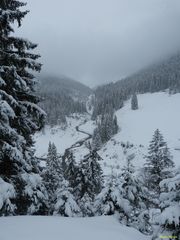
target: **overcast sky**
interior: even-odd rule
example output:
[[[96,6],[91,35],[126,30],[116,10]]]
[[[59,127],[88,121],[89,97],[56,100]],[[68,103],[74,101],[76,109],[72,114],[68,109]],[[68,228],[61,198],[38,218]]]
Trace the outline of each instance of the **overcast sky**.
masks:
[[[38,51],[42,55],[41,62],[44,64],[42,73],[46,73],[58,75],[61,74],[66,75],[82,82],[90,86],[93,86],[117,80],[134,72],[180,49],[180,0],[53,0],[49,1],[45,0],[27,0],[28,4],[27,7],[30,11],[23,22],[23,26],[18,30],[18,34],[39,44]]]

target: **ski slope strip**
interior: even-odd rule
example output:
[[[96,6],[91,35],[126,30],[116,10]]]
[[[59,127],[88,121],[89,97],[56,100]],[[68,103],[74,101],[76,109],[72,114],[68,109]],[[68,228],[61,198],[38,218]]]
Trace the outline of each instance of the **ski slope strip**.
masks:
[[[53,240],[73,240],[71,239],[78,240],[111,240],[109,239],[118,240],[150,240],[150,238],[142,234],[135,229],[123,226],[113,217],[103,217],[81,218],[74,218],[52,217],[0,217],[0,239],[3,240]]]
[[[157,93],[139,94],[138,96],[139,110],[131,110],[131,102],[129,101],[126,102],[124,107],[118,111],[116,113],[120,130],[99,152],[105,161],[104,162],[105,167],[115,167],[116,169],[121,168],[125,161],[127,154],[134,154],[134,163],[135,167],[140,168],[145,161],[143,156],[147,153],[147,149],[155,130],[158,128],[163,135],[164,139],[167,143],[173,157],[174,162],[178,166],[180,166],[180,113],[179,109],[180,103],[180,94],[169,95],[168,93],[164,92]],[[129,142],[130,146],[126,152],[121,143],[126,143]]]

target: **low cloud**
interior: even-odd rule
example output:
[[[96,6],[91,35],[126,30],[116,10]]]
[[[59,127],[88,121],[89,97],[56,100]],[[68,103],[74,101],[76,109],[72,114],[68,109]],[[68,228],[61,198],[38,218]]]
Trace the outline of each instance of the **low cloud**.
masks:
[[[18,34],[35,42],[39,43],[38,51],[42,56],[41,60],[44,64],[42,73],[47,73],[56,75],[63,74],[69,76],[90,86],[93,86],[117,80],[134,72],[179,50],[180,50],[180,32],[179,28],[180,18],[180,0],[75,0],[51,0],[51,2],[42,0],[32,0],[28,2],[27,7],[30,11],[24,21],[22,28],[18,29]]]

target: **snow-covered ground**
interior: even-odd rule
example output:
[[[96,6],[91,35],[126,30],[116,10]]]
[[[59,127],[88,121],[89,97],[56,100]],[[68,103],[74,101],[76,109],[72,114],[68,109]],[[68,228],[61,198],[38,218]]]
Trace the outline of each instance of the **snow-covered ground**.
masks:
[[[56,144],[57,150],[59,154],[63,154],[66,148],[68,148],[76,142],[86,137],[86,135],[82,133],[76,131],[76,126],[78,126],[84,123],[84,121],[88,121],[89,122],[85,122],[85,126],[87,125],[88,130],[89,128],[89,124],[91,127],[92,123],[92,120],[91,122],[90,117],[87,113],[83,115],[79,115],[77,119],[76,117],[67,118],[67,122],[68,126],[66,129],[61,129],[63,128],[56,126],[58,127],[51,128],[48,126],[46,126],[44,131],[42,132],[37,133],[34,137],[35,142],[35,146],[34,147],[36,152],[36,156],[41,157],[46,156],[47,154],[48,146],[50,141]],[[81,129],[84,130],[84,128]]]
[[[134,164],[137,168],[141,167],[144,162],[144,155],[147,154],[147,148],[154,132],[158,128],[163,135],[165,141],[167,141],[169,147],[172,155],[173,155],[173,159],[177,166],[180,166],[180,113],[179,109],[180,101],[180,94],[169,95],[168,93],[160,92],[159,93],[147,94],[142,94],[138,95],[139,110],[131,110],[131,106],[130,101],[126,102],[124,107],[118,111],[116,113],[120,130],[99,152],[105,161],[104,162],[106,172],[109,172],[110,166],[113,165],[117,169],[122,167],[125,162],[126,156],[124,149],[121,145],[122,142],[126,143],[128,140],[133,146],[128,150],[127,154],[135,154]]]
[[[147,145],[152,137],[152,133],[158,128],[162,133],[165,138],[171,146],[175,147],[177,143],[180,148],[180,145],[180,133],[180,129],[179,125],[180,121],[180,113],[179,109],[180,101],[180,94],[170,95],[166,93],[160,92],[161,93],[146,94],[142,94],[138,95],[139,110],[132,111],[131,108],[130,101],[127,102],[124,108],[123,108],[117,112],[118,122],[122,129],[120,133],[121,137],[124,141],[128,141],[133,142],[137,144],[142,144]]]
[[[163,135],[165,140],[167,142],[175,162],[177,166],[180,166],[180,113],[179,109],[180,101],[180,94],[169,95],[168,93],[162,92],[150,94],[150,93],[138,95],[139,109],[137,110],[131,110],[130,100],[126,102],[124,107],[116,112],[117,117],[120,130],[109,142],[107,142],[99,152],[103,159],[102,164],[104,170],[106,174],[110,172],[112,167],[118,171],[125,163],[126,155],[134,154],[134,164],[137,169],[142,166],[145,161],[144,156],[147,152],[147,148],[154,132],[158,128]],[[64,150],[79,140],[84,139],[87,135],[76,131],[76,126],[81,125],[79,129],[91,134],[92,134],[95,127],[94,122],[90,118],[90,114],[81,115],[79,119],[71,118],[68,119],[68,128],[65,130],[58,128],[51,129],[47,127],[44,134],[40,133],[35,136],[36,145],[35,146],[37,156],[42,156],[47,154],[48,145],[49,141],[54,142],[57,147],[59,153],[63,155]],[[88,153],[88,149],[83,145],[81,147],[72,149],[74,153],[77,161],[83,158],[84,155]],[[122,146],[122,142],[126,143],[127,141],[134,146],[129,148],[127,153],[123,152],[125,150]]]
[[[136,230],[122,225],[113,217],[104,217],[82,218],[74,218],[52,217],[0,217],[0,239],[3,240],[67,240],[117,240],[150,240],[150,238],[142,234]]]
[[[86,122],[82,125],[81,125],[79,129],[86,132],[90,134],[93,134],[93,130],[97,127],[96,126],[95,122],[91,120],[87,120],[87,122]]]

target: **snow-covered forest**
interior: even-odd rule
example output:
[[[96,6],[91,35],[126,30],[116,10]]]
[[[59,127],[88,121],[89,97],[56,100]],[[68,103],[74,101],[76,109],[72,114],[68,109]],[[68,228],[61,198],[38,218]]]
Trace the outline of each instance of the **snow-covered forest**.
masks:
[[[0,176],[0,240],[13,240],[79,239],[97,240],[102,239],[139,240],[180,239],[180,132],[179,128],[180,116],[179,110],[180,96],[180,55],[178,51],[172,53],[157,62],[115,82],[111,79],[110,83],[105,84],[92,88],[83,83],[62,75],[40,73],[42,65],[37,45],[24,37],[17,37],[19,29],[23,24],[24,19],[29,12],[24,1],[12,0],[1,0],[0,5]]]

